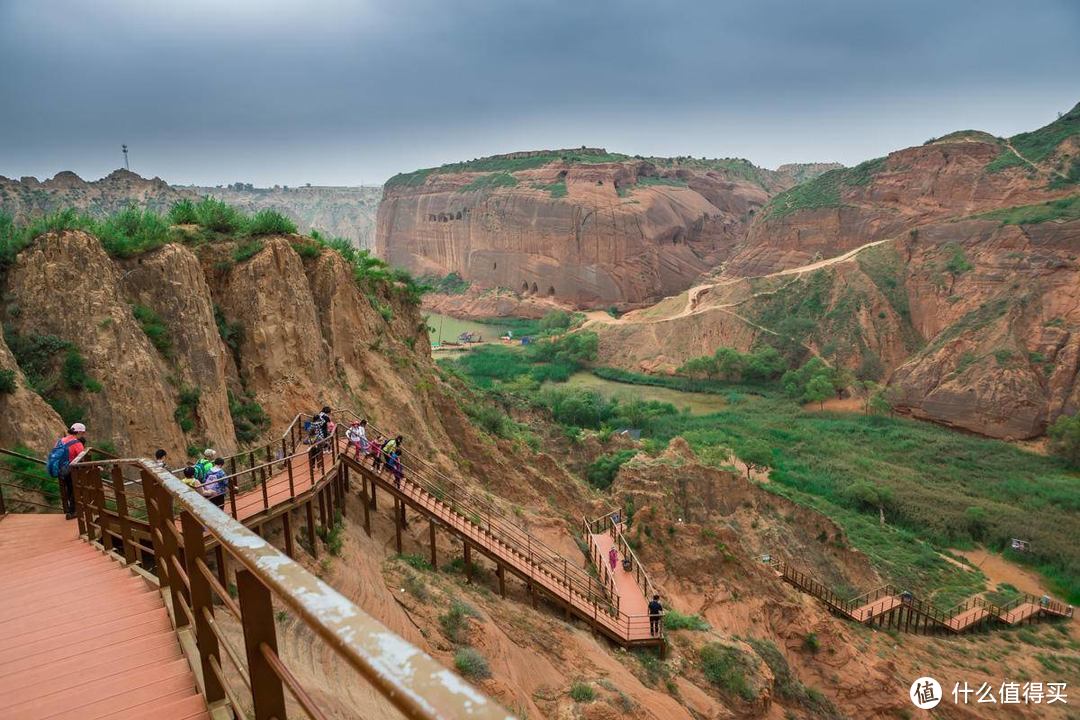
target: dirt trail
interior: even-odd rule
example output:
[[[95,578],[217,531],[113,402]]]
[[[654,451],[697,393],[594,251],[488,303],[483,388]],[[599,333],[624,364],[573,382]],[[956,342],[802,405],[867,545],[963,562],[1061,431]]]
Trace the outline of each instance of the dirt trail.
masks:
[[[1036,574],[1021,567],[999,555],[981,548],[976,550],[966,551],[953,551],[965,558],[978,568],[987,578],[991,585],[1006,583],[1021,591],[1035,596],[1050,595],[1041,578]]]
[[[628,313],[617,319],[612,317],[605,312],[595,311],[586,314],[586,326],[596,323],[609,324],[646,324],[666,322],[683,318],[698,313],[713,311],[726,311],[751,299],[776,293],[782,288],[753,294],[748,298],[738,302],[699,308],[702,297],[716,288],[729,286],[745,281],[765,279],[776,277],[797,276],[833,265],[849,261],[864,250],[891,241],[892,237],[865,244],[837,256],[794,268],[790,268],[763,275],[732,278],[711,283],[707,283],[691,287],[687,292],[687,300],[685,305],[677,314],[656,318],[639,317],[639,312]],[[774,334],[775,332],[757,325],[734,313],[729,313],[760,330]]]
[[[1052,175],[1056,175],[1061,178],[1068,179],[1066,175],[1055,169],[1051,168],[1043,168],[1020,153],[1012,144],[1010,140],[1005,140],[1005,144],[1008,149],[1037,172],[1044,172]]]

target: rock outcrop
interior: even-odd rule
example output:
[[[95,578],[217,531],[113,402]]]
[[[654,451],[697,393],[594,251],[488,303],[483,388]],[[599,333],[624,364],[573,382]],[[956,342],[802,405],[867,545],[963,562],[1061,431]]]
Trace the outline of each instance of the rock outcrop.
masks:
[[[121,452],[147,454],[161,446],[180,457],[187,443],[175,420],[176,394],[166,381],[169,369],[133,316],[132,308],[124,296],[122,274],[95,237],[80,231],[46,234],[19,255],[8,273],[5,291],[19,311],[14,314],[9,303],[5,321],[14,332],[26,336],[54,336],[76,348],[71,355],[58,360],[66,364],[80,365],[69,357],[81,356],[86,377],[77,401],[85,407],[85,417],[64,420],[82,419],[89,426],[92,439],[111,441]]]
[[[236,448],[237,444],[228,401],[228,375],[230,355],[217,329],[211,292],[197,256],[184,245],[170,244],[145,255],[123,263],[126,293],[133,303],[152,309],[167,328],[171,349],[166,360],[174,369],[180,387],[199,391],[194,417],[200,438],[208,445],[225,450]]]
[[[421,275],[443,275],[453,272],[482,287],[505,287],[525,295],[549,298],[585,307],[642,303],[678,292],[726,259],[743,236],[754,213],[763,206],[774,190],[791,185],[791,174],[774,175],[741,161],[639,160],[586,150],[515,154],[396,177],[387,183],[378,216],[376,248],[381,257]]]
[[[967,130],[848,169],[831,171],[772,198],[754,219],[748,233],[718,276],[680,295],[614,321],[595,314],[590,327],[600,333],[600,362],[646,372],[670,372],[688,359],[728,346],[744,351],[762,343],[775,345],[792,357],[817,355],[864,378],[888,382],[889,399],[900,412],[996,437],[1024,439],[1040,435],[1059,415],[1080,412],[1077,366],[1080,325],[1080,269],[1075,256],[1080,237],[1080,188],[1075,156],[1080,143],[1080,105],[1046,127],[1005,140]]]
[[[13,392],[0,394],[0,446],[7,448],[21,445],[42,456],[50,450],[55,441],[63,432],[65,424],[56,411],[32,390],[28,388],[26,379],[6,343],[0,337],[0,371],[13,373],[15,388]]]

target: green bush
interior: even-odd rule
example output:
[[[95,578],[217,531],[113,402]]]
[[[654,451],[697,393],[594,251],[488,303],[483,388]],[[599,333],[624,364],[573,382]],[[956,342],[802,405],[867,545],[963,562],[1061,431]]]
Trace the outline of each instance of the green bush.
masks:
[[[173,203],[169,211],[168,216],[169,222],[176,225],[194,224],[198,224],[198,214],[195,203],[188,199],[183,199]]]
[[[1055,454],[1063,459],[1070,468],[1080,469],[1080,414],[1071,416],[1061,415],[1048,429],[1048,434],[1051,439],[1051,445]]]
[[[230,390],[227,397],[231,416],[238,441],[243,444],[249,444],[258,439],[270,426],[270,418],[249,394],[237,399]]]
[[[587,466],[585,473],[586,479],[595,489],[606,490],[612,484],[621,466],[636,455],[636,451],[628,449],[600,456]]]
[[[480,176],[476,178],[468,184],[460,189],[461,192],[517,187],[518,183],[517,179],[512,174],[505,172],[498,172]]]
[[[15,371],[10,369],[0,370],[0,394],[13,394],[18,388]]]
[[[489,678],[491,674],[489,666],[485,658],[476,650],[470,647],[466,647],[458,650],[455,654],[454,661],[455,667],[464,677],[475,680],[481,680]]]
[[[208,230],[224,234],[239,234],[245,229],[246,221],[242,214],[235,208],[220,200],[207,196],[195,205],[195,215],[197,223]]]
[[[707,631],[711,628],[706,621],[699,615],[695,614],[689,615],[681,613],[673,609],[667,611],[663,618],[663,625],[665,630],[680,630]]]
[[[317,529],[317,533],[326,545],[329,553],[333,556],[339,556],[343,547],[343,543],[344,539],[343,535],[344,527],[341,516],[339,512],[335,512],[334,522],[331,528],[321,527]]]
[[[540,326],[541,330],[547,333],[552,333],[564,331],[570,328],[573,322],[573,315],[569,312],[562,310],[551,310],[540,319]]]
[[[750,685],[746,675],[747,663],[743,655],[737,648],[716,643],[711,643],[702,647],[699,654],[702,670],[708,680],[722,690],[733,695],[737,695],[748,702],[756,699],[756,694]]]
[[[239,263],[245,262],[259,253],[263,249],[264,245],[262,241],[258,239],[253,239],[237,245],[234,249],[232,255],[234,262]]]
[[[178,395],[177,404],[174,414],[174,418],[183,432],[188,433],[192,431],[195,427],[199,401],[201,395],[199,388],[182,387]]]
[[[220,337],[234,354],[238,350],[243,337],[243,325],[239,322],[228,322],[225,317],[223,312],[219,306],[214,304],[213,308],[215,320]]]
[[[58,505],[60,496],[57,480],[48,475],[43,462],[30,460],[18,457],[5,455],[0,457],[0,481],[14,484],[31,491],[40,492],[45,502],[50,505]],[[13,450],[22,455],[34,457],[35,453],[24,445],[16,445]],[[11,512],[13,508],[9,507],[7,511]]]
[[[97,236],[105,249],[111,256],[125,258],[146,252],[162,246],[170,240],[169,223],[159,215],[149,210],[141,210],[132,205],[117,213],[112,215],[100,222],[96,222],[89,230]]]
[[[448,610],[438,618],[440,624],[446,637],[452,642],[457,644],[466,642],[470,618],[478,617],[477,612],[470,605],[455,599]]]
[[[431,292],[440,294],[457,295],[464,294],[469,288],[471,284],[465,280],[456,272],[451,272],[442,277],[432,276],[426,276],[420,279],[420,281],[424,287],[426,292]]]
[[[944,264],[945,270],[954,275],[959,275],[965,272],[970,271],[973,267],[966,257],[963,247],[956,243],[947,243],[945,249],[949,255]]]
[[[156,349],[167,359],[171,359],[174,355],[172,339],[169,329],[161,318],[151,307],[136,304],[133,308],[133,315],[143,331]]]
[[[266,235],[288,235],[297,233],[297,226],[292,219],[277,211],[270,209],[265,209],[257,212],[247,222],[244,231],[247,235],[255,236]]]
[[[580,681],[576,681],[572,683],[569,691],[569,695],[575,702],[584,703],[592,702],[596,697],[596,693],[591,684]]]

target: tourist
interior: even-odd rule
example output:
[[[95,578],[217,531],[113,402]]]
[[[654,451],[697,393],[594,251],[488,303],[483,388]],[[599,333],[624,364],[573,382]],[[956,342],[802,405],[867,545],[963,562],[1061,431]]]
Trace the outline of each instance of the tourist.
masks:
[[[382,450],[384,458],[388,459],[391,454],[396,451],[402,451],[403,436],[397,435],[396,437],[384,443]]]
[[[368,456],[371,460],[373,470],[377,473],[381,472],[383,443],[380,440],[376,439],[369,442],[369,451]]]
[[[167,455],[166,450],[160,448],[155,451],[154,456],[154,465],[159,469],[163,470],[167,469],[165,463],[165,459]]]
[[[210,472],[213,470],[215,457],[217,459],[217,453],[214,449],[208,448],[204,450],[203,455],[194,465],[195,479],[201,482],[205,481]]]
[[[315,414],[312,420],[312,427],[314,431],[315,439],[317,441],[325,440],[328,436],[328,425],[331,421],[331,415],[332,409],[328,406],[324,406],[320,412]]]
[[[336,442],[336,424],[332,419],[328,419],[325,425],[326,431],[325,440],[323,444],[324,452],[328,452],[332,450],[332,444]]]
[[[219,458],[214,461],[214,468],[208,475],[206,479],[199,488],[199,492],[208,499],[220,509],[224,509],[225,495],[228,489],[227,473],[224,467],[224,459]]]
[[[608,556],[610,566],[612,571],[614,572],[617,566],[618,560],[618,553],[616,547],[612,546],[609,551]]]
[[[401,461],[401,450],[395,450],[387,457],[386,464],[387,468],[391,470],[394,480],[395,486],[400,489],[403,476],[403,471]]]
[[[354,420],[346,432],[346,435],[349,445],[355,449],[355,458],[359,462],[362,454],[366,454],[368,450],[368,444],[366,434],[366,420]]]
[[[654,595],[648,606],[650,625],[650,635],[658,635],[660,631],[663,608],[658,595]]]
[[[197,489],[200,483],[196,478],[196,472],[194,466],[184,466],[182,473],[181,481],[190,487]]]
[[[87,427],[82,423],[76,422],[69,427],[68,433],[59,439],[50,453],[47,462],[47,470],[49,475],[57,479],[61,492],[61,497],[66,519],[74,519],[76,510],[75,503],[73,482],[70,465],[85,449],[84,439]]]

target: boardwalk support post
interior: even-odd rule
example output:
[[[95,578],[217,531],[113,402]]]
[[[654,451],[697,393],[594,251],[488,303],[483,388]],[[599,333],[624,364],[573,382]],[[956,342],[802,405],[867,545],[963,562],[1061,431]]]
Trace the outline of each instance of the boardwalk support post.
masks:
[[[237,583],[244,638],[252,690],[255,720],[287,719],[283,687],[280,679],[267,659],[264,647],[272,654],[277,654],[276,628],[270,591],[248,570],[242,570],[237,573]]]
[[[437,571],[438,569],[436,543],[436,527],[435,520],[431,519],[429,522],[429,536],[430,558],[430,562],[433,570]]]

